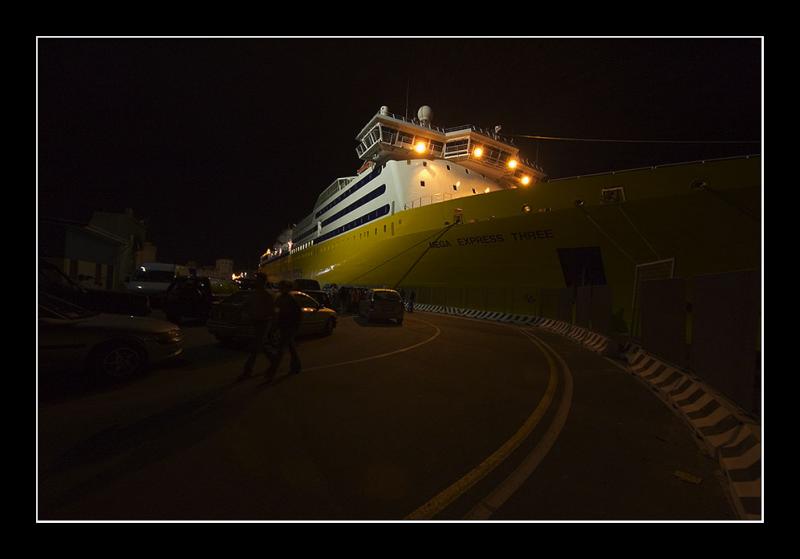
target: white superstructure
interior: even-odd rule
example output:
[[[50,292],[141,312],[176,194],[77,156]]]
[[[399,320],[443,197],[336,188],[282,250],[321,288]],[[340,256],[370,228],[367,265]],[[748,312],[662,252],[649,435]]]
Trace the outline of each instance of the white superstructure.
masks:
[[[418,119],[410,120],[390,113],[384,105],[357,135],[357,155],[365,162],[356,176],[336,178],[319,196],[312,212],[297,224],[283,233],[273,247],[262,256],[262,261],[268,261],[328,240],[380,217],[455,198],[485,194],[501,189],[532,185],[543,177],[544,173],[534,164],[520,159],[513,141],[498,136],[499,126],[492,132],[471,126],[443,129],[432,125],[432,110],[426,106],[419,108]]]

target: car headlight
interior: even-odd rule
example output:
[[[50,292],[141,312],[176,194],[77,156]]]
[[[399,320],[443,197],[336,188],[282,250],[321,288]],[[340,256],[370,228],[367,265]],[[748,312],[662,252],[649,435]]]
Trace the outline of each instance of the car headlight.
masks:
[[[161,344],[165,344],[178,343],[182,340],[182,335],[180,329],[174,329],[166,332],[158,333],[150,338]]]

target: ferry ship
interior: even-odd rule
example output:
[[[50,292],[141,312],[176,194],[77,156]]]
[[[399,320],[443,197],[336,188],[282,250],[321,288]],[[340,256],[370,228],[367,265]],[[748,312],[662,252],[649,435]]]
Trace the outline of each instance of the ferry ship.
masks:
[[[470,125],[446,129],[433,125],[431,107],[421,106],[414,120],[393,114],[384,105],[357,134],[356,154],[364,163],[354,176],[336,178],[319,196],[311,212],[289,229],[261,257],[259,269],[271,280],[307,278],[341,286],[390,287],[416,293],[417,302],[462,308],[556,317],[567,294],[587,285],[606,289],[611,302],[614,332],[629,332],[635,321],[638,289],[643,279],[684,277],[761,267],[761,159],[759,155],[664,165],[565,178],[550,179],[537,164],[524,158],[512,139],[501,137],[499,126],[489,130]]]

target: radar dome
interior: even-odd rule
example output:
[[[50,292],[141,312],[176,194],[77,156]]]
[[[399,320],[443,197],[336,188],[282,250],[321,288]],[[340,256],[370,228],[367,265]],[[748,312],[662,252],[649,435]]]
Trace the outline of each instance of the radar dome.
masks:
[[[425,105],[420,107],[417,114],[418,118],[422,124],[428,124],[432,121],[433,113],[432,109],[429,106]]]
[[[381,105],[379,113],[382,115],[388,115],[389,111],[389,110],[388,106],[384,106],[386,105],[382,106]]]

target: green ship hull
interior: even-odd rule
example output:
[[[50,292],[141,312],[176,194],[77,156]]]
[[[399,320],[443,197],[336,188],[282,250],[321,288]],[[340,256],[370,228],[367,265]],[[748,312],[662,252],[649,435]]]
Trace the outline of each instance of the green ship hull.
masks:
[[[517,188],[435,203],[389,215],[342,235],[266,263],[261,269],[271,281],[304,277],[316,279],[322,284],[394,287],[416,292],[416,302],[529,315],[555,316],[559,293],[587,285],[609,286],[614,331],[629,331],[635,315],[637,285],[646,277],[685,277],[742,270],[761,270],[761,157],[751,156],[544,181],[527,188]]]

